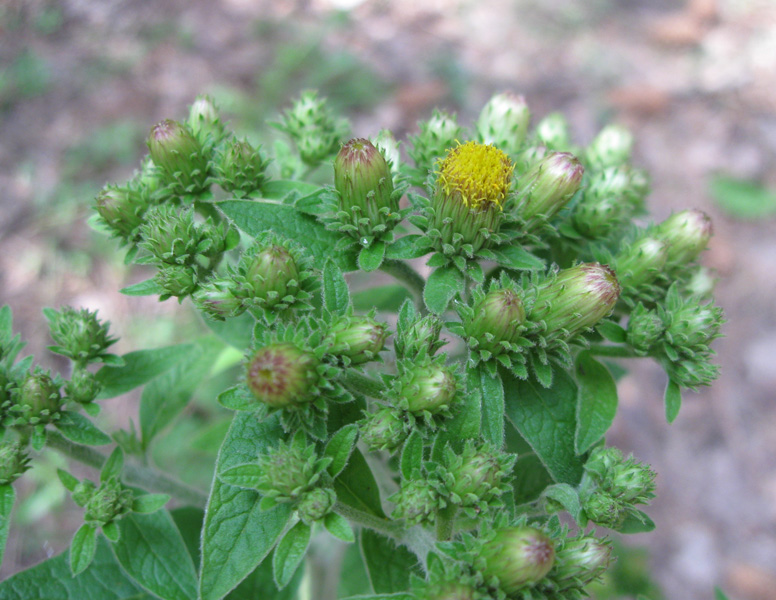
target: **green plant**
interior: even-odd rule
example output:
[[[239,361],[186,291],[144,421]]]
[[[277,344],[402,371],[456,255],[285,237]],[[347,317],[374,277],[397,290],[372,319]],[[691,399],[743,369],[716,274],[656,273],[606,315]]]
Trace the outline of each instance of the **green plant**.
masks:
[[[0,453],[0,534],[7,536],[15,481],[45,446],[96,469],[95,482],[59,469],[60,480],[85,515],[68,552],[0,583],[2,597],[221,598],[554,599],[582,598],[611,564],[611,544],[599,531],[644,532],[655,526],[643,509],[655,495],[654,471],[603,441],[618,409],[614,359],[654,358],[668,373],[665,401],[668,422],[678,415],[682,390],[709,384],[717,375],[709,345],[718,336],[723,316],[712,300],[708,275],[696,264],[712,233],[708,217],[699,211],[678,212],[661,223],[637,228],[632,219],[645,213],[646,176],[630,164],[632,136],[620,127],[608,126],[584,149],[572,145],[564,118],[549,115],[529,134],[530,110],[521,96],[494,96],[469,134],[451,114],[435,113],[412,140],[407,164],[390,133],[345,141],[346,124],[315,93],[305,92],[277,123],[297,151],[271,157],[229,131],[209,97],[198,97],[185,122],[166,120],[153,127],[142,167],[130,182],[106,187],[97,197],[94,224],[127,248],[127,260],[155,268],[155,276],[122,292],[188,301],[201,313],[204,334],[188,343],[114,356],[109,328],[94,312],[67,307],[45,312],[56,352],[73,366],[66,378],[45,372],[30,357],[16,360],[23,344],[13,335],[10,308],[0,310],[0,400],[4,438]],[[221,415],[209,428],[191,412],[172,442],[208,454],[214,464],[210,491],[182,482],[186,465],[154,467],[168,431],[195,394],[210,398],[210,414]],[[143,386],[138,428],[106,435],[94,422],[101,402]],[[333,185],[317,186],[300,177],[323,164],[333,164]],[[379,272],[398,282],[351,293]],[[296,174],[296,179],[276,179],[272,173]],[[110,455],[92,447],[115,445]]]

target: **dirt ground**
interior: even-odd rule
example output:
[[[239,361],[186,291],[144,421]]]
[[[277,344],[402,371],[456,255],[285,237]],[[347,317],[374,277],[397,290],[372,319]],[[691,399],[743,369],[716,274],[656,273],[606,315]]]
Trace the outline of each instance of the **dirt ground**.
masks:
[[[653,465],[658,472],[658,497],[649,510],[658,530],[627,540],[650,548],[655,572],[667,599],[698,600],[712,598],[714,585],[722,585],[733,600],[772,600],[776,586],[776,314],[776,219],[736,220],[720,210],[708,195],[710,177],[721,172],[776,188],[776,4],[771,0],[614,0],[492,0],[383,0],[156,0],[2,0],[0,8],[0,304],[9,304],[29,349],[42,355],[47,341],[39,308],[69,303],[98,309],[126,339],[125,352],[155,318],[169,321],[177,306],[124,297],[116,292],[131,279],[111,244],[96,238],[84,224],[96,186],[127,177],[135,166],[148,127],[164,117],[179,118],[197,93],[212,92],[247,126],[278,111],[287,96],[315,84],[334,94],[354,121],[354,134],[371,135],[384,126],[403,136],[436,105],[457,111],[462,122],[470,122],[493,91],[511,90],[525,94],[536,119],[559,109],[569,117],[578,140],[588,142],[603,123],[612,120],[629,126],[637,138],[635,161],[653,176],[652,210],[656,220],[682,208],[697,207],[713,216],[716,234],[703,261],[718,273],[718,299],[729,321],[716,347],[723,374],[714,387],[687,396],[678,420],[668,427],[663,417],[662,394],[665,381],[656,366],[638,368],[622,382],[621,409],[609,440]],[[78,521],[57,523],[31,512],[26,517],[43,544],[32,556],[36,561],[65,547]],[[1,572],[5,576],[22,567],[31,556],[10,546]],[[174,335],[169,328],[149,334],[163,341]],[[141,310],[145,319],[140,325],[127,319]]]

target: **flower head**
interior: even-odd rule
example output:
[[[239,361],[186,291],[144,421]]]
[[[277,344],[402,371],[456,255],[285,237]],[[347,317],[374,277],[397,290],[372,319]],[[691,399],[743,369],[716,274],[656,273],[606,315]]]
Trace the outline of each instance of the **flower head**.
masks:
[[[482,211],[494,206],[501,210],[508,191],[514,166],[508,156],[496,147],[475,142],[468,142],[450,150],[444,159],[439,163],[439,189],[447,197],[453,197],[471,210]]]
[[[316,382],[318,375],[316,369],[317,357],[289,342],[278,342],[261,348],[254,353],[247,364],[246,381],[248,387],[256,399],[274,408],[286,408],[302,404],[313,399],[309,392]]]

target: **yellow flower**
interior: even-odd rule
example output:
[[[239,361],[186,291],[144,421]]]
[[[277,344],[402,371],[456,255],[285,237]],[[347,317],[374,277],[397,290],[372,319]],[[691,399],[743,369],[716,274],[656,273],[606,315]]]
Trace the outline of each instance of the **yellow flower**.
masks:
[[[458,195],[464,204],[473,210],[484,210],[495,204],[500,210],[508,192],[514,166],[509,158],[504,152],[493,146],[471,141],[451,149],[444,159],[440,161],[439,182],[446,196]]]

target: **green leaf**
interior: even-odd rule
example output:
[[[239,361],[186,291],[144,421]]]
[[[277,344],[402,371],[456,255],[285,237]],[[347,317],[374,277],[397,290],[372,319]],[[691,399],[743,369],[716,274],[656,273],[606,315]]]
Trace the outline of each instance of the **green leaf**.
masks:
[[[681,407],[682,398],[681,393],[681,389],[679,385],[673,381],[669,380],[666,388],[664,397],[666,418],[668,423],[672,423],[677,417]]]
[[[161,509],[170,500],[170,496],[166,494],[145,494],[133,497],[132,511],[136,513],[149,514]]]
[[[69,564],[69,555],[67,551],[12,576],[0,583],[0,597],[4,600],[29,600],[34,599],[57,600],[79,600],[83,599],[116,600],[155,600],[152,596],[145,593],[122,571],[105,540],[98,538],[93,561],[89,567],[76,576],[72,576]]]
[[[239,411],[256,411],[264,408],[264,405],[256,399],[244,385],[237,385],[222,392],[217,398],[218,403],[227,409]]]
[[[353,298],[353,305],[356,311],[367,311],[375,308],[380,311],[397,312],[405,301],[412,299],[411,293],[403,286],[394,284],[373,287],[354,293]]]
[[[281,590],[290,582],[304,558],[311,540],[311,527],[300,521],[289,530],[278,544],[273,556],[273,573],[276,585]]]
[[[119,563],[127,574],[131,577],[144,589],[165,600],[189,600],[196,596],[196,575],[195,568],[184,542],[169,513],[163,510],[148,514],[128,514],[118,522],[121,533],[120,540],[111,547]]]
[[[169,512],[181,536],[194,564],[199,564],[199,551],[200,537],[204,515],[204,510],[195,507],[187,506],[170,510]]]
[[[441,461],[441,453],[447,443],[451,444],[454,450],[461,450],[466,439],[478,439],[480,435],[482,412],[482,403],[481,390],[477,387],[470,387],[465,394],[459,394],[453,409],[453,417],[445,422],[445,426],[437,435],[432,452],[432,459]]]
[[[576,522],[579,522],[581,514],[581,505],[578,492],[576,488],[564,483],[549,485],[544,492],[544,496],[557,502],[573,517]]]
[[[171,368],[186,356],[191,350],[191,344],[183,344],[156,349],[144,350],[129,353],[123,356],[125,363],[123,367],[104,366],[95,375],[102,386],[98,399],[104,399],[116,397],[148,382]]]
[[[255,323],[254,317],[249,313],[245,313],[237,317],[227,318],[223,321],[206,318],[202,319],[206,326],[218,336],[222,340],[228,344],[241,351],[251,346],[252,338],[252,333]]]
[[[0,564],[2,564],[3,557],[9,530],[11,514],[15,501],[15,491],[12,484],[0,485]]]
[[[117,521],[112,521],[108,523],[103,525],[101,529],[104,536],[110,541],[115,543],[119,541],[120,537],[120,529],[118,525]]]
[[[396,260],[406,260],[418,258],[428,254],[430,248],[418,246],[416,242],[420,240],[423,236],[419,235],[406,235],[398,239],[387,248],[386,254],[386,258]]]
[[[517,270],[535,270],[544,268],[544,261],[516,245],[511,245],[501,249],[493,251],[495,257],[495,261],[502,266]]]
[[[482,400],[481,411],[482,411],[481,432],[483,439],[501,449],[504,441],[504,391],[501,376],[491,377],[483,368],[475,368],[470,370],[469,377],[469,384],[470,388],[475,385],[479,388]]]
[[[274,580],[271,560],[265,560],[236,588],[226,596],[226,600],[299,600],[298,589],[303,578],[304,570],[300,568],[289,584],[282,590],[278,590]]]
[[[552,478],[547,469],[537,455],[533,453],[518,455],[518,459],[513,470],[514,476],[512,480],[513,492],[515,505],[519,505],[535,501],[547,487],[553,483]]]
[[[353,543],[355,540],[355,535],[351,526],[348,520],[335,512],[331,512],[324,517],[323,522],[326,529],[333,536],[347,543]]]
[[[261,190],[262,198],[276,200],[282,200],[289,194],[293,192],[306,196],[314,193],[322,189],[314,184],[299,180],[271,180],[262,185]]]
[[[12,321],[12,311],[9,305],[5,305],[0,308],[0,341],[10,340],[13,336]]]
[[[355,445],[358,434],[358,426],[352,423],[343,427],[334,434],[328,443],[324,452],[324,457],[331,457],[332,461],[327,468],[329,474],[332,478],[336,478],[346,466]]]
[[[61,469],[57,469],[57,473],[60,480],[66,489],[70,491],[74,491],[79,482],[79,480],[69,473]]]
[[[129,296],[139,296],[160,295],[165,293],[165,289],[160,285],[155,278],[153,278],[125,287],[119,290],[119,293]]]
[[[124,463],[124,457],[121,447],[116,446],[103,465],[100,474],[100,481],[104,482],[114,477],[120,478]]]
[[[400,466],[402,477],[406,480],[414,479],[420,475],[422,468],[424,443],[422,437],[416,428],[412,432],[405,442],[401,453]]]
[[[376,241],[366,247],[363,247],[359,253],[358,258],[358,265],[364,272],[371,272],[377,270],[381,265],[385,257],[386,246],[384,241]]]
[[[55,421],[54,424],[64,437],[73,442],[84,445],[95,446],[110,444],[112,440],[109,436],[96,427],[89,419],[79,413],[71,411],[61,411],[59,420]]]
[[[148,448],[155,437],[170,424],[185,407],[198,387],[208,374],[221,344],[213,339],[206,339],[190,345],[188,350],[173,367],[147,384],[142,392],[139,414],[143,448]]]
[[[350,303],[350,298],[348,285],[340,268],[333,260],[328,259],[323,270],[323,296],[325,307],[332,313],[341,315],[345,313]]]
[[[718,587],[715,587],[714,591],[715,593],[715,600],[729,600],[727,595]]]
[[[248,489],[256,489],[261,481],[262,470],[258,464],[255,462],[235,466],[222,472],[219,476],[221,481],[230,485]]]
[[[346,467],[334,481],[334,486],[338,500],[350,506],[379,517],[385,517],[381,503],[379,489],[372,472],[358,448],[354,448]]]
[[[353,252],[335,252],[334,248],[341,236],[326,229],[326,227],[310,216],[301,212],[292,206],[274,203],[239,200],[229,200],[215,203],[241,230],[254,237],[267,230],[271,230],[288,238],[303,246],[314,260],[317,267],[321,269],[325,266],[326,260],[330,257],[345,271],[352,271],[357,269]]]
[[[379,594],[390,594],[398,592],[405,592],[409,589],[411,573],[419,574],[418,558],[405,547],[396,545],[394,541],[369,529],[365,529],[361,531],[360,544],[362,554],[373,590]]]
[[[557,368],[552,387],[544,388],[532,379],[524,381],[517,378],[502,368],[501,372],[504,385],[506,415],[521,435],[531,446],[556,482],[576,485],[580,480],[583,470],[583,464],[581,458],[577,456],[574,445],[576,421],[577,387],[572,378],[564,371]]]
[[[92,562],[94,558],[96,549],[96,537],[97,531],[95,527],[89,524],[84,523],[76,532],[71,542],[69,553],[70,570],[74,577],[86,569]]]
[[[359,544],[353,544],[346,547],[342,561],[342,565],[340,570],[339,585],[337,591],[337,598],[344,598],[356,595],[369,594],[372,590],[361,553]]]
[[[446,309],[450,301],[454,298],[456,294],[462,293],[464,289],[464,279],[459,270],[451,266],[437,268],[432,272],[427,281],[424,290],[424,300],[427,307],[430,311],[441,315]]]
[[[620,533],[627,534],[647,533],[653,531],[656,526],[652,519],[642,511],[636,510],[629,513],[622,525],[617,529]]]
[[[721,208],[731,216],[741,219],[757,220],[776,214],[776,194],[756,182],[738,179],[727,176],[721,175],[713,178],[710,183],[710,191],[713,198]]]
[[[596,327],[597,331],[607,340],[616,343],[621,344],[627,342],[627,333],[625,329],[618,324],[610,320],[602,320]]]
[[[343,600],[416,600],[416,596],[412,594],[400,592],[401,593],[385,594],[370,594],[354,596],[348,596]]]
[[[577,454],[583,454],[601,439],[611,426],[617,412],[618,398],[616,382],[606,366],[597,361],[589,352],[581,352],[577,357],[575,363],[575,371],[578,388],[575,441],[575,447]]]
[[[201,600],[217,600],[223,597],[251,573],[271,551],[291,515],[292,509],[286,504],[281,504],[268,511],[261,511],[259,507],[259,496],[257,492],[230,485],[221,481],[218,475],[237,465],[256,462],[257,457],[285,437],[278,418],[274,416],[259,422],[252,413],[236,413],[220,451],[203,526],[200,592]]]

